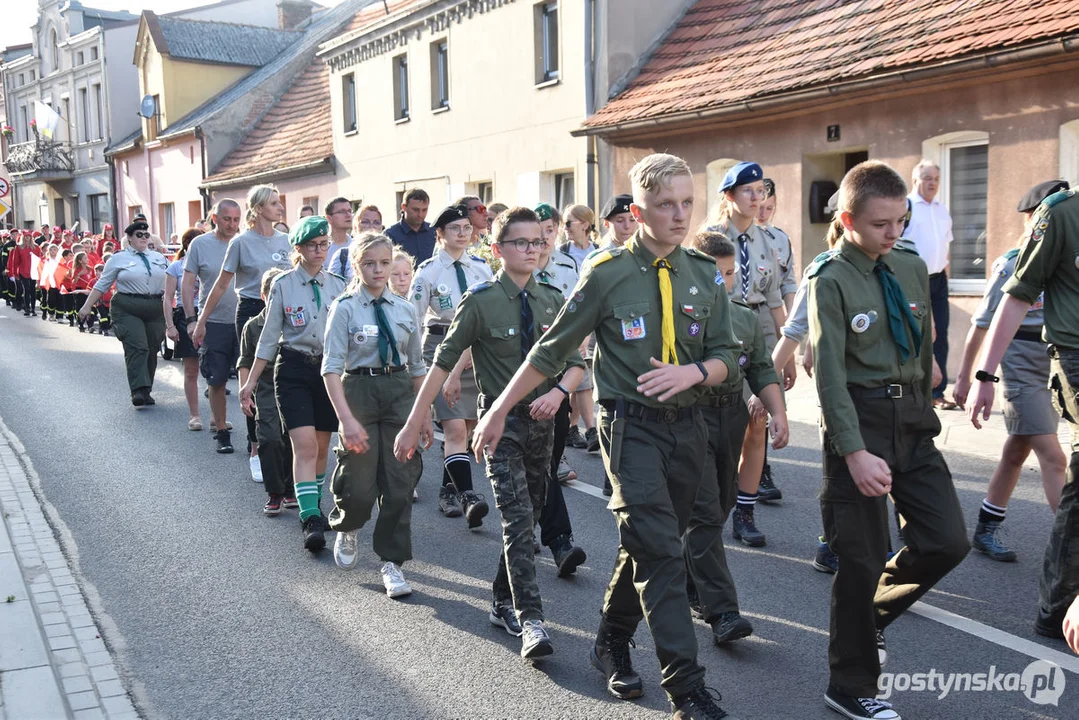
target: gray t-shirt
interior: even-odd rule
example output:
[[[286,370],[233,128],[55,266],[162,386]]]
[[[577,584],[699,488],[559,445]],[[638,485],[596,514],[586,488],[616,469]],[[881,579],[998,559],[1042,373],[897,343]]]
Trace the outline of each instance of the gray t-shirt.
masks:
[[[1003,286],[1014,275],[1018,252],[1017,248],[1007,252],[994,262],[982,302],[971,320],[972,324],[980,328],[987,329],[991,326],[993,317],[1003,297]],[[1021,323],[1021,330],[1041,330],[1044,323],[1044,292],[1031,306]]]
[[[195,307],[204,307],[206,296],[212,289],[221,269],[229,243],[223,242],[213,231],[194,238],[191,242],[185,256],[184,271],[196,274],[198,299]],[[235,322],[237,300],[232,293],[226,293],[206,319],[208,323],[231,324]]]
[[[230,240],[221,269],[234,273],[235,290],[239,298],[261,299],[261,283],[263,274],[275,266],[286,271],[292,269],[290,258],[291,247],[287,235],[276,230],[272,236],[264,237],[252,228]]]
[[[167,275],[174,277],[176,281],[176,289],[174,297],[174,307],[178,307],[182,308],[182,297],[181,293],[185,259],[179,259],[171,263],[166,271]],[[199,286],[199,282],[196,278],[195,289],[196,295],[194,299],[194,306],[196,310],[199,305],[199,300],[197,295]]]

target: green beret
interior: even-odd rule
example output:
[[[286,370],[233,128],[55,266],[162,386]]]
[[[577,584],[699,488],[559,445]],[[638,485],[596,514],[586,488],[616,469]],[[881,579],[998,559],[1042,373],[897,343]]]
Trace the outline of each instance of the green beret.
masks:
[[[535,207],[534,211],[541,222],[546,220],[555,219],[559,219],[559,215],[553,206],[547,203],[541,203]]]
[[[329,227],[327,219],[321,216],[308,216],[301,219],[291,230],[289,237],[289,241],[292,246],[298,246],[320,237],[329,235]]]

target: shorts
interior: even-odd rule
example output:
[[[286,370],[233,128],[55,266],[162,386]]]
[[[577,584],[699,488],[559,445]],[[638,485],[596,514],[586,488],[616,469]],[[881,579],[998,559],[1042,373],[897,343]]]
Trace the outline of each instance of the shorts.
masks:
[[[580,384],[571,392],[580,392],[591,391],[594,387],[590,360],[586,361],[586,366],[583,378]]]
[[[178,338],[173,351],[173,357],[182,359],[198,357],[199,353],[193,344],[187,331],[187,325],[185,321],[185,313],[183,307],[177,307],[173,309],[172,320],[178,334]]]
[[[440,390],[433,403],[434,419],[440,422],[448,420],[477,420],[478,400],[479,392],[473,370],[469,369],[462,373],[460,399],[451,409]],[[429,369],[431,367],[435,350],[443,338],[429,333],[425,337],[424,358]]]
[[[1008,434],[1020,436],[1047,435],[1057,435],[1060,416],[1054,408],[1049,388],[1050,362],[1045,343],[1014,338],[1006,350],[1001,362],[1001,378],[1002,410]]]
[[[234,326],[230,323],[207,323],[205,337],[199,350],[200,362],[200,372],[210,386],[215,387],[224,386],[228,381],[231,371],[236,365],[239,355],[238,341]]]
[[[274,370],[275,391],[277,402],[285,428],[289,430],[313,426],[316,431],[333,432],[338,431],[338,419],[328,396],[321,374],[321,356],[309,356],[282,346],[279,351]]]

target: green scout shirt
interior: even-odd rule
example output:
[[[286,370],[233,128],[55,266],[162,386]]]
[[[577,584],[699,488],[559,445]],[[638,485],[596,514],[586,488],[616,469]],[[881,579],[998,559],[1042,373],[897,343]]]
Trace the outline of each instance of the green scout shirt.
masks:
[[[856,411],[847,386],[877,388],[892,384],[910,385],[921,383],[925,399],[931,396],[932,368],[932,332],[930,322],[928,273],[925,263],[915,254],[897,249],[881,257],[899,283],[922,330],[922,346],[918,355],[911,354],[907,361],[901,362],[898,346],[892,336],[881,283],[874,271],[875,261],[846,238],[836,244],[837,251],[810,269],[809,302],[810,337],[814,351],[814,376],[826,429],[839,455],[846,455],[865,448]]]
[[[550,378],[561,373],[564,359],[574,353],[588,335],[595,330],[597,347],[593,367],[598,400],[624,399],[653,407],[689,407],[705,390],[699,384],[664,402],[637,393],[638,377],[653,369],[648,358],[662,359],[662,308],[656,257],[639,241],[639,233],[622,247],[608,247],[587,259],[573,295],[560,311],[549,333],[532,349],[527,361]],[[715,260],[693,249],[677,247],[666,258],[672,266],[671,279],[677,357],[681,365],[712,359],[723,360],[731,376],[738,374],[738,344],[731,329],[729,303],[725,289],[715,284]]]
[[[237,368],[250,370],[254,363],[256,349],[266,320],[266,307],[260,313],[252,317],[245,323],[240,339],[240,353],[237,363]],[[274,391],[273,371],[263,372],[256,387],[256,401],[260,395],[267,394],[272,400]]]
[[[476,381],[480,392],[492,401],[502,393],[523,361],[521,341],[521,288],[501,270],[494,280],[479,283],[469,288],[459,303],[450,328],[435,353],[434,365],[448,372],[452,371],[462,353],[471,346]],[[535,343],[549,330],[563,301],[561,292],[552,286],[537,282],[534,277],[530,277],[524,289],[528,294],[528,302],[532,311]],[[549,380],[521,401],[528,402],[554,387],[555,381]],[[584,362],[575,350],[566,364],[584,368]]]
[[[1064,348],[1079,349],[1079,237],[1079,200],[1076,189],[1053,194],[1039,205],[1031,221],[1028,236],[1021,247],[1014,275],[1004,286],[1003,291],[1030,304],[1037,302],[1040,294],[1044,289],[1044,324],[1043,339]]]
[[[759,396],[761,390],[769,384],[778,384],[779,380],[773,363],[767,351],[762,329],[758,315],[741,301],[731,299],[730,314],[732,329],[742,347],[737,360],[738,370],[730,374],[724,383],[707,389],[714,395],[722,395],[742,392],[743,383],[747,381],[753,394]]]

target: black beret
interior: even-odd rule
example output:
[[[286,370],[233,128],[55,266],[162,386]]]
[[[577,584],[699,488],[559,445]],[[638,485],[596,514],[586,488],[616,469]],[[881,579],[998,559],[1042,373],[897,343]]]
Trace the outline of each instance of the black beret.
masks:
[[[628,194],[622,194],[613,197],[607,202],[602,211],[601,216],[604,219],[609,219],[614,215],[630,212],[630,206],[633,202],[632,196]]]
[[[1069,189],[1069,184],[1063,180],[1055,180],[1041,183],[1030,189],[1022,198],[1019,203],[1017,208],[1018,212],[1031,212],[1037,208],[1046,198],[1055,193],[1060,191]]]
[[[440,213],[433,225],[437,229],[441,229],[453,222],[463,219],[468,219],[468,208],[464,205],[454,205],[446,208]]]
[[[147,223],[143,221],[136,221],[128,225],[125,229],[125,234],[130,235],[137,231],[146,231],[150,228]]]

